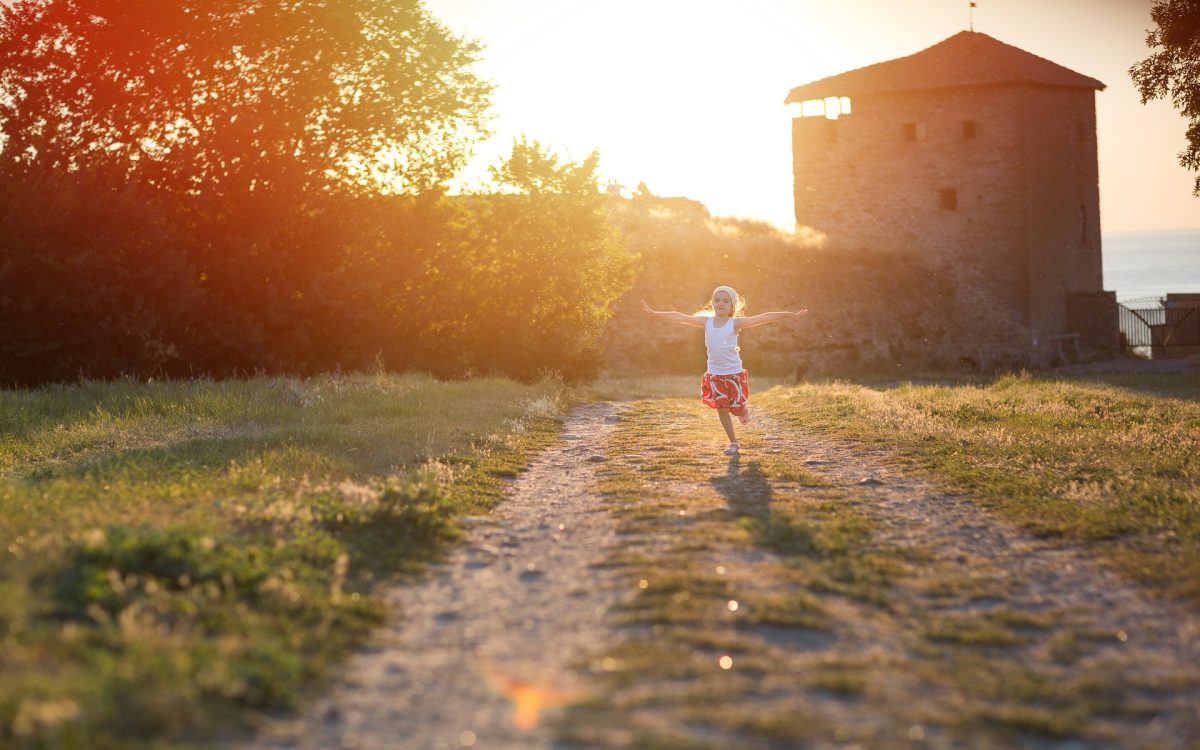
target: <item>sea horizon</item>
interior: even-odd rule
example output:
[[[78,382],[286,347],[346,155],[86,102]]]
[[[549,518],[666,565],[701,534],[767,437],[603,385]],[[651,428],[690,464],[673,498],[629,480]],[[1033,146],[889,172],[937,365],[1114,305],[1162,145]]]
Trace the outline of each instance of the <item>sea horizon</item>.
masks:
[[[1190,229],[1126,230],[1101,232],[1104,289],[1115,292],[1119,302],[1165,297],[1167,293],[1200,293],[1200,228]]]

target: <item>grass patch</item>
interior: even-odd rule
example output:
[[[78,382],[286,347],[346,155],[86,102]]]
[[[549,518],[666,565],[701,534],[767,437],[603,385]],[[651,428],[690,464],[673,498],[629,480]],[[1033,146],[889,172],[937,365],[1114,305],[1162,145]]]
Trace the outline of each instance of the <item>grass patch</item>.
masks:
[[[152,383],[118,382],[0,393],[0,672],[0,736],[33,747],[143,748],[186,745],[243,723],[247,711],[286,708],[385,617],[373,587],[423,566],[459,535],[458,516],[486,511],[532,452],[555,439],[564,395],[554,383],[526,386],[496,379],[440,383],[425,376],[371,376]]]
[[[813,664],[807,675],[807,683],[814,688],[844,699],[855,699],[864,696],[872,679],[875,667],[871,659],[859,658],[827,658]]]
[[[1200,382],[1191,373],[1053,379],[1019,374],[959,385],[905,385],[884,390],[839,383],[776,388],[758,399],[792,428],[896,449],[898,459],[968,493],[1034,533],[1094,544],[1115,564],[1134,577],[1200,606],[1200,411]]]
[[[925,626],[924,635],[930,640],[936,642],[985,647],[998,647],[1015,645],[1021,641],[1020,636],[1015,633],[999,618],[995,618],[985,614],[977,615],[947,615],[931,617]]]

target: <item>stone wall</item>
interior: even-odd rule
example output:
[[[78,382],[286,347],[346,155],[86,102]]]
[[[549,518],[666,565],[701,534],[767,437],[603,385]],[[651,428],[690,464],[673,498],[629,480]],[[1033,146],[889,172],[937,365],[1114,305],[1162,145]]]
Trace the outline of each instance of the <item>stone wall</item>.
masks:
[[[613,201],[611,213],[642,266],[634,287],[617,303],[604,335],[606,366],[610,374],[702,373],[706,358],[700,329],[654,319],[640,311],[643,298],[655,308],[693,313],[703,306],[715,285],[730,284],[749,301],[748,313],[807,308],[810,314],[798,321],[772,323],[746,330],[740,337],[744,364],[754,373],[793,376],[918,373],[961,369],[962,363],[946,344],[956,323],[949,313],[956,301],[945,270],[930,264],[925,258],[906,252],[861,249],[854,251],[778,233],[765,225],[672,213],[653,200]]]
[[[1097,292],[1070,292],[1067,298],[1067,327],[1070,331],[1080,333],[1080,346],[1101,355],[1115,356],[1120,353],[1121,346],[1119,332],[1107,322],[1118,318],[1118,308],[1115,292],[1099,291]]]

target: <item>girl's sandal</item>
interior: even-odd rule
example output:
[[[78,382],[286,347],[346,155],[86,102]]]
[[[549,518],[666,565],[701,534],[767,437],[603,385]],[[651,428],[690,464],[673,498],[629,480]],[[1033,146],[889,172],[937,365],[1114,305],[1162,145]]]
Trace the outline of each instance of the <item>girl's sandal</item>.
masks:
[[[731,456],[739,455],[740,447],[737,442],[732,442],[724,451],[724,455]]]

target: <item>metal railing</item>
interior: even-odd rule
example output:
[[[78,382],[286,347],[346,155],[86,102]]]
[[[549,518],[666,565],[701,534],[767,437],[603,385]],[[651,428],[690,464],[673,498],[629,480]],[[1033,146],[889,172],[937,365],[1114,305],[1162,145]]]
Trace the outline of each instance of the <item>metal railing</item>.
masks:
[[[1200,304],[1175,304],[1169,299],[1149,298],[1119,303],[1119,324],[1123,345],[1127,349],[1143,350],[1149,349],[1153,358],[1158,350],[1163,350],[1159,356],[1167,356],[1166,349],[1178,347],[1200,347]]]

